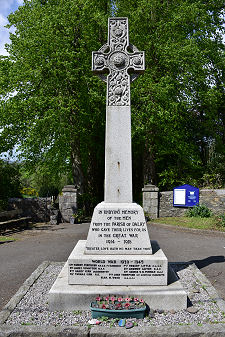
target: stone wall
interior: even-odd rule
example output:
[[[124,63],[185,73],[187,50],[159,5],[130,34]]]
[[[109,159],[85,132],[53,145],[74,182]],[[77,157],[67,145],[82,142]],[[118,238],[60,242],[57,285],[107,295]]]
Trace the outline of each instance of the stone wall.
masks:
[[[25,199],[19,198],[10,198],[9,201],[9,208],[14,209],[21,209],[22,211],[22,216],[29,216],[31,217],[33,222],[48,222],[50,219],[50,214],[49,207],[51,204],[51,198],[23,198]]]
[[[202,204],[206,205],[213,213],[218,215],[223,214],[225,213],[225,189],[200,189],[199,192],[199,203]],[[173,191],[166,191],[164,192],[160,192],[159,195],[159,217],[179,216],[183,216],[187,209],[188,208],[182,207],[173,207]]]
[[[151,218],[164,217],[176,217],[183,216],[188,208],[182,207],[173,207],[173,191],[156,192],[156,188],[152,185],[146,185],[143,189],[143,206],[144,210]],[[207,206],[214,214],[218,215],[225,214],[225,189],[201,189],[199,192],[199,203]]]
[[[203,189],[201,190],[200,191],[200,198],[199,203],[205,205],[210,209],[216,214],[225,214],[225,189]]]
[[[143,192],[143,209],[146,215],[148,216],[148,215],[152,218],[158,218],[158,214],[159,192],[159,188],[154,185],[150,184],[147,185],[146,184],[142,190]]]
[[[71,219],[75,213],[76,215],[77,209],[77,190],[74,185],[67,185],[63,187],[62,192],[59,196],[59,208],[61,215],[62,222],[70,222],[70,217]]]
[[[188,208],[178,207],[173,207],[173,191],[166,191],[164,192],[160,192],[159,195],[159,217],[176,217],[183,216],[187,209]]]

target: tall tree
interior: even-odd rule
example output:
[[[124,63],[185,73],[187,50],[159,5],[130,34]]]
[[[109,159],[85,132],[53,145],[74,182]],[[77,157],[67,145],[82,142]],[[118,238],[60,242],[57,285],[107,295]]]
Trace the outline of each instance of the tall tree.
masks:
[[[225,9],[224,1],[180,0],[165,0],[159,1],[133,0],[128,2],[117,0],[116,4],[118,16],[128,16],[130,20],[130,37],[134,44],[146,52],[146,70],[145,75],[135,82],[132,93],[134,149],[135,149],[134,157],[142,152],[144,182],[149,181],[161,185],[161,188],[170,188],[176,184],[187,182],[199,182],[203,174],[208,168],[207,150],[212,140],[221,146],[214,147],[221,153],[225,150],[225,143],[221,141],[221,133],[224,134],[224,65],[224,45],[223,41]]]
[[[128,2],[119,0],[110,1],[86,0],[25,0],[25,4],[9,17],[10,26],[15,26],[15,32],[11,34],[11,43],[8,47],[9,57],[2,57],[0,61],[0,151],[12,149],[15,144],[19,144],[21,153],[28,168],[34,171],[36,167],[41,167],[58,180],[59,175],[69,172],[90,206],[103,198],[104,158],[105,90],[105,85],[91,73],[91,52],[100,48],[107,40],[107,17],[113,15],[129,17],[130,40],[141,50],[146,52],[146,73],[131,85],[134,181],[135,199],[139,198],[139,192],[143,184],[150,181],[165,189],[184,182],[190,183],[201,182],[205,173],[210,174],[215,171],[222,177],[224,164],[224,84],[225,76],[224,45],[222,41],[224,30],[224,1],[181,0],[132,0]]]
[[[98,200],[102,194],[104,147],[104,110],[105,88],[91,73],[91,51],[99,48],[106,39],[107,21],[111,9],[109,1],[86,0],[49,0],[43,1],[39,0],[25,1],[25,5],[9,16],[9,27],[15,26],[15,33],[11,34],[11,43],[7,48],[10,56],[1,60],[1,93],[3,98],[1,102],[1,115],[0,124],[3,128],[0,140],[1,150],[7,150],[19,143],[22,157],[26,160],[27,165],[33,169],[37,165],[46,166],[55,176],[66,171],[72,171],[74,182],[84,194],[94,191]]]

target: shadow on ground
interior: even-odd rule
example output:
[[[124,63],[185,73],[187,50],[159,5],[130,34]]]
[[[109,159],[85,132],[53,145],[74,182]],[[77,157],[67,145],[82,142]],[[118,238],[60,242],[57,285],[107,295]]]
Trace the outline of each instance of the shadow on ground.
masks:
[[[196,266],[200,269],[201,269],[209,265],[216,263],[224,263],[225,261],[225,257],[221,255],[217,256],[211,256],[201,260],[194,260],[186,262],[188,263],[195,263]]]
[[[35,232],[54,231],[61,230],[65,228],[59,225],[55,226],[51,225],[48,223],[36,223],[34,224],[30,223],[26,226],[22,226],[18,227],[19,226],[8,228],[9,229],[0,230],[0,236],[10,236],[15,234],[22,233],[26,231],[30,232],[34,231]]]

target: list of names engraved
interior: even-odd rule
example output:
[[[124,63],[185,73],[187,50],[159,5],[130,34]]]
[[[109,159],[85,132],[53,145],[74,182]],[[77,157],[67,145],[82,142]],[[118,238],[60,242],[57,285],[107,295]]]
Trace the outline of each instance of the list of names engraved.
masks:
[[[117,284],[122,284],[129,280],[129,284],[146,284],[146,279],[151,278],[151,284],[157,284],[159,279],[164,279],[166,275],[166,264],[162,263],[157,264],[153,261],[145,260],[141,259],[131,260],[126,259],[122,260],[114,259],[91,259],[85,262],[81,260],[74,263],[70,262],[69,265],[69,277],[71,285],[73,282],[73,280],[78,284],[84,280],[88,281],[88,279],[93,280],[93,282],[97,284],[101,284],[104,279],[104,284],[111,284],[114,279]]]

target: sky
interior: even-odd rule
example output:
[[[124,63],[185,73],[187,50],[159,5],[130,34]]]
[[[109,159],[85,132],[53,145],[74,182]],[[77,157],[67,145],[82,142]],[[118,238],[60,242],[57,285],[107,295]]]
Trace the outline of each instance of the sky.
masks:
[[[0,55],[8,55],[7,52],[4,47],[5,43],[8,43],[9,41],[9,29],[3,27],[8,23],[7,17],[10,13],[15,11],[18,7],[19,6],[23,4],[23,0],[0,0]]]
[[[7,15],[8,16],[11,12],[14,12],[19,6],[23,4],[23,0],[0,0],[0,55],[8,55],[7,51],[5,49],[5,43],[9,43],[9,29],[3,27],[8,23]],[[3,153],[0,155],[0,159],[3,158],[10,158],[10,154],[8,153]],[[14,151],[11,159],[14,160],[15,152],[16,151]]]

